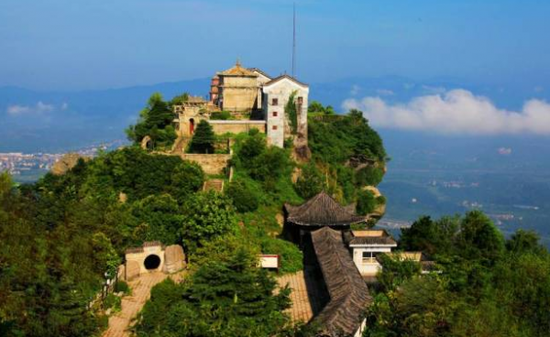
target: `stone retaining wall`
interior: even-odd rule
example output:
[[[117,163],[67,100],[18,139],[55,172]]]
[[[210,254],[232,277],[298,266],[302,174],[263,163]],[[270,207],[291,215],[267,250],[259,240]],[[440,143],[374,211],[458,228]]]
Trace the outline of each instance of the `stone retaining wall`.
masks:
[[[262,133],[266,133],[266,121],[246,120],[210,120],[209,122],[212,127],[215,134],[220,134],[231,133],[236,134],[245,132],[246,133],[252,129],[258,129]]]
[[[224,174],[224,170],[228,165],[231,158],[231,154],[185,154],[180,155],[182,159],[190,161],[195,162],[200,165],[205,173],[214,175],[219,174]]]

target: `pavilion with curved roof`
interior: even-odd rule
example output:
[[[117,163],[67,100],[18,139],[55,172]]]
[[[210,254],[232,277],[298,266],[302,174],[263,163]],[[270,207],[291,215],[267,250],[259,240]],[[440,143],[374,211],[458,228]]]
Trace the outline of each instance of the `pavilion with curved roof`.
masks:
[[[304,203],[298,206],[294,206],[288,203],[284,204],[285,216],[285,230],[293,241],[297,241],[302,244],[304,235],[312,231],[325,227],[342,230],[350,229],[351,225],[356,224],[365,223],[368,219],[364,216],[360,216],[355,213],[355,203],[348,206],[343,206],[323,191],[318,194]]]

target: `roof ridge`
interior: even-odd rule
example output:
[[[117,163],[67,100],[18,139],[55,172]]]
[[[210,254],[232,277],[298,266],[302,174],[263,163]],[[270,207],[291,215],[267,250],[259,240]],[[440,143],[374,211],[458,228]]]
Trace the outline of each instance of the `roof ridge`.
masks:
[[[309,87],[309,85],[298,80],[294,77],[287,74],[283,74],[271,79],[271,80],[264,84],[264,86],[267,86],[275,83],[281,80],[286,78],[291,80],[300,85],[305,87]]]

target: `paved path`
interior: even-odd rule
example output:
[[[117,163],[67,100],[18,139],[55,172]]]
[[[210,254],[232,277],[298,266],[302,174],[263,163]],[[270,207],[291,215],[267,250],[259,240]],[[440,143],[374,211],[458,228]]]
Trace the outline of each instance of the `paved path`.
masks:
[[[284,287],[287,283],[292,290],[290,297],[293,305],[286,311],[290,314],[292,321],[296,322],[301,321],[307,323],[320,311],[323,305],[323,296],[316,287],[313,273],[301,271],[294,274],[288,274],[278,278],[277,280],[280,287]]]
[[[131,336],[127,330],[136,316],[150,297],[151,288],[155,285],[170,277],[175,281],[178,281],[182,279],[182,274],[180,273],[169,275],[159,272],[152,272],[154,273],[143,274],[134,280],[128,283],[132,291],[131,296],[126,296],[122,298],[121,307],[121,311],[109,317],[109,328],[103,333],[102,337],[127,337]]]

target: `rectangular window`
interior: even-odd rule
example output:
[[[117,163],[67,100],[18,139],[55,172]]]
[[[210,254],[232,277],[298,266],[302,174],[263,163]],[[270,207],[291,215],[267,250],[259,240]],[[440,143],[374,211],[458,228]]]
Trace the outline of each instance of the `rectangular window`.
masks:
[[[367,263],[375,263],[376,261],[376,257],[377,253],[375,252],[369,252],[363,251],[362,254],[362,262],[366,264]]]
[[[272,100],[272,104],[273,106],[277,106],[278,104],[278,98],[273,98]]]
[[[273,112],[273,117],[277,117],[278,116],[278,112],[276,111]]]
[[[277,130],[277,126],[275,125],[273,125],[272,128],[272,130]]]
[[[298,105],[299,104],[303,104],[303,97],[298,97],[297,100]]]

